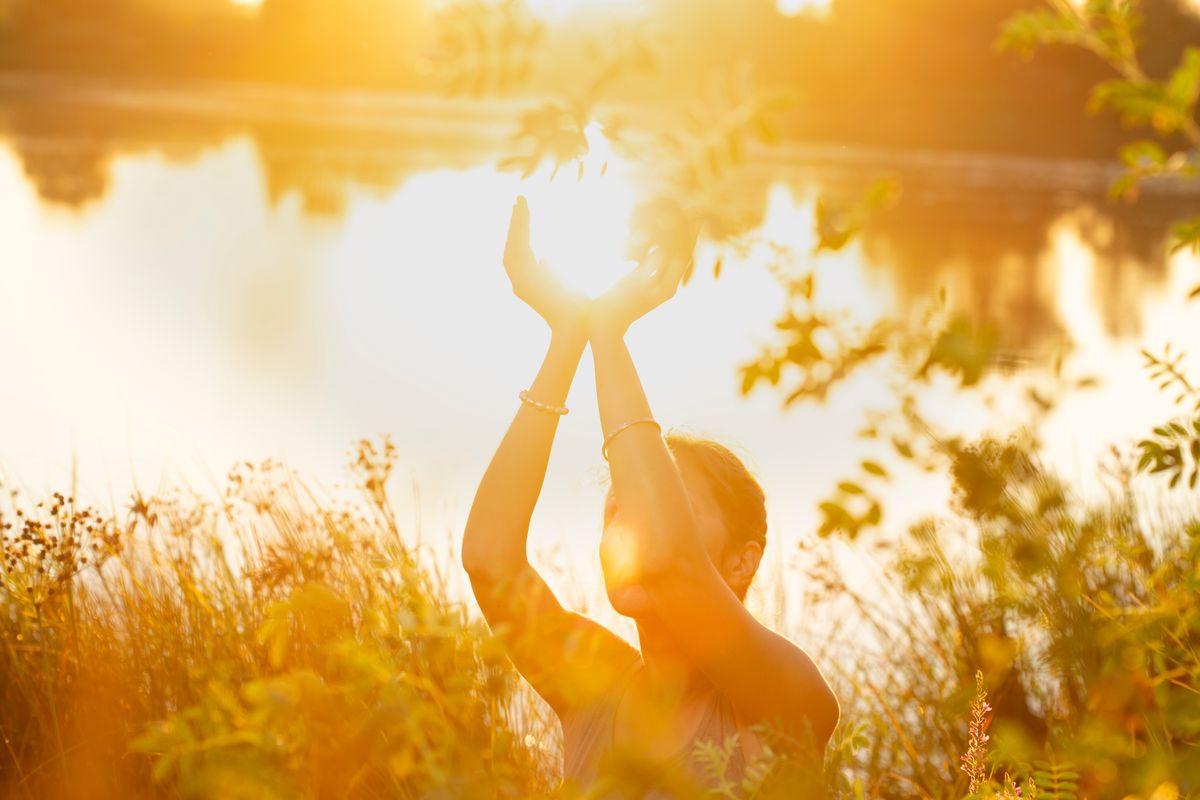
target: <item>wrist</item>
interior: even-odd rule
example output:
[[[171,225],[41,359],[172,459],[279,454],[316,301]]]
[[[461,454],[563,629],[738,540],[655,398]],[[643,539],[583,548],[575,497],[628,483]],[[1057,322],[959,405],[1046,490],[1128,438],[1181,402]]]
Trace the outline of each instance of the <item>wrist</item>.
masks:
[[[624,340],[625,330],[618,328],[595,330],[590,331],[588,341],[594,354],[615,350],[625,346]]]
[[[586,328],[587,338],[594,346],[598,344],[617,343],[623,341],[629,326],[614,320],[595,315],[589,315]]]
[[[555,324],[551,326],[551,339],[552,345],[571,347],[577,346],[581,351],[587,343],[588,333],[587,326],[580,322]]]

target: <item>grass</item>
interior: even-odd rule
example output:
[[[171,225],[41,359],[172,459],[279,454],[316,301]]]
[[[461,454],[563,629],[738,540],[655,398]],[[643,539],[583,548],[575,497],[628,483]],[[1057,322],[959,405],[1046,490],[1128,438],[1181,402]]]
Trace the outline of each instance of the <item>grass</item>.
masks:
[[[279,464],[241,464],[229,474],[226,491],[214,500],[183,491],[133,499],[123,519],[105,515],[59,493],[37,503],[11,493],[1,506],[0,794],[7,798],[329,798],[540,797],[557,793],[556,723],[512,671],[488,630],[448,592],[427,558],[405,540],[385,491],[396,453],[387,440],[361,443],[351,466],[359,491],[349,498],[322,498]],[[767,595],[804,580],[811,614],[865,633],[817,654],[841,696],[845,715],[821,776],[796,768],[787,742],[777,740],[746,782],[721,781],[719,792],[678,791],[708,797],[794,797],[814,795],[817,781],[838,797],[939,798],[1038,796],[1170,800],[1200,793],[1200,572],[1200,525],[1157,508],[1151,525],[1129,486],[1098,507],[1084,507],[1025,450],[1010,443],[982,442],[954,456],[959,508],[904,535],[893,567],[870,596],[850,590],[818,542],[807,559],[764,575]],[[624,788],[659,779],[631,766],[618,774]],[[713,773],[720,775],[727,750],[715,745],[702,755]],[[817,642],[801,625],[792,634]]]

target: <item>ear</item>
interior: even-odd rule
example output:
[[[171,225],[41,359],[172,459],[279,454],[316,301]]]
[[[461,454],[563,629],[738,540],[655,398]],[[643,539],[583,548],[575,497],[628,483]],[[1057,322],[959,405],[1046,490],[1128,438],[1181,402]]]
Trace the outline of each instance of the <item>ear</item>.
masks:
[[[739,597],[745,593],[757,571],[763,555],[763,547],[759,542],[750,541],[741,544],[730,550],[724,560],[722,574]]]

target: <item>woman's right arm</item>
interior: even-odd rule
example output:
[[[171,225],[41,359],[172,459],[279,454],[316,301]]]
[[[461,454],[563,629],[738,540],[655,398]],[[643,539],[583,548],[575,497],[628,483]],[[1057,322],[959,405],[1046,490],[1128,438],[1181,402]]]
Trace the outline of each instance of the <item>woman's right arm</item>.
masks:
[[[614,634],[594,622],[564,609],[527,558],[527,535],[532,514],[542,488],[559,416],[523,402],[483,476],[470,510],[462,547],[462,560],[478,602],[488,622],[505,643],[515,666],[558,712],[587,703],[596,691],[602,691],[617,673],[637,657],[636,652]],[[529,248],[529,211],[522,198],[514,209],[504,261],[516,294],[542,315],[551,328],[551,344],[538,375],[529,389],[529,397],[545,405],[563,406],[587,341],[584,301],[561,288],[538,265]]]

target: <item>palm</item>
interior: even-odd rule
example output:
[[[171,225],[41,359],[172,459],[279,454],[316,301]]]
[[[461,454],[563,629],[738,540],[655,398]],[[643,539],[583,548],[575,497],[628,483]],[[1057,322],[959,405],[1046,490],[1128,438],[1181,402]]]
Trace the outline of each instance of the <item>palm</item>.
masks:
[[[513,209],[504,256],[504,266],[512,284],[514,294],[532,308],[555,330],[576,326],[581,323],[586,303],[586,299],[565,288],[535,257],[530,244],[530,212],[524,197],[519,197]]]

